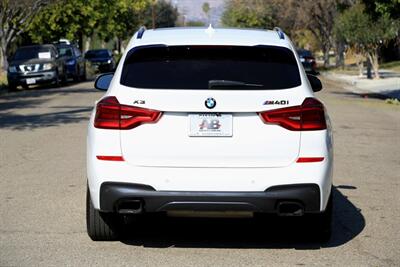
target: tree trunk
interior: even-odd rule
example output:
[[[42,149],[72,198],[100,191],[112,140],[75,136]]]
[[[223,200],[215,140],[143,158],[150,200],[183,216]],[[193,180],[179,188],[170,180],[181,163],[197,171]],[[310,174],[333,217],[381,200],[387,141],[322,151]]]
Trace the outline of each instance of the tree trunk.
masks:
[[[91,42],[91,36],[86,36],[84,50],[83,48],[83,52],[87,52],[86,51],[90,50]]]
[[[338,41],[336,44],[336,60],[335,64],[337,68],[338,67],[344,68],[345,63],[344,60],[344,53],[345,49],[344,42],[342,41]]]
[[[124,53],[125,51],[125,49],[126,43],[121,40],[121,53]]]
[[[117,37],[116,36],[116,41],[117,49],[115,50],[117,50],[120,55],[121,53],[121,42],[122,42],[121,38]]]
[[[78,32],[78,45],[79,49],[82,49],[83,47],[83,34],[82,32]]]
[[[374,72],[374,79],[380,79],[379,68],[378,53],[378,49],[376,48],[372,50],[368,52],[367,51],[367,56],[369,59],[372,65],[372,68]]]
[[[0,49],[0,71],[2,71],[4,63],[3,54],[2,49]]]
[[[331,47],[329,46],[331,45],[325,44],[323,48],[323,53],[324,63],[324,67],[327,67],[325,68],[329,67],[330,64],[329,59],[329,52]]]
[[[5,71],[6,71],[8,67],[7,52],[7,46],[6,42],[2,40],[1,42],[0,55],[0,71],[1,69]]]
[[[356,64],[359,70],[359,77],[361,78],[363,75],[363,57],[362,55],[357,53],[356,55],[355,53],[356,60]]]

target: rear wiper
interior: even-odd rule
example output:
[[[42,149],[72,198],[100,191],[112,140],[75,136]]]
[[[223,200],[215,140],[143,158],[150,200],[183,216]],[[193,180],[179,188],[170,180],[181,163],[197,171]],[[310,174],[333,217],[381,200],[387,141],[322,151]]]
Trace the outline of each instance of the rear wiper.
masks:
[[[240,81],[224,80],[209,80],[208,84],[208,88],[211,89],[221,89],[238,88],[242,87],[243,88],[257,88],[265,86],[262,84],[253,84]]]

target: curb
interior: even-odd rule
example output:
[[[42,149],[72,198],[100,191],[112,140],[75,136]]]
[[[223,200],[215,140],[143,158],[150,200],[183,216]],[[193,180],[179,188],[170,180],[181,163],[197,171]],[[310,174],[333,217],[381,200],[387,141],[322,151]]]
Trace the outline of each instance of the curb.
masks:
[[[380,80],[376,80],[377,85],[374,85],[373,80],[362,80],[355,76],[348,75],[344,74],[339,74],[332,72],[325,72],[321,74],[326,78],[333,80],[339,80],[345,84],[344,89],[364,97],[372,96],[376,98],[385,99],[391,98],[392,99],[400,99],[400,78],[393,80],[384,79]]]

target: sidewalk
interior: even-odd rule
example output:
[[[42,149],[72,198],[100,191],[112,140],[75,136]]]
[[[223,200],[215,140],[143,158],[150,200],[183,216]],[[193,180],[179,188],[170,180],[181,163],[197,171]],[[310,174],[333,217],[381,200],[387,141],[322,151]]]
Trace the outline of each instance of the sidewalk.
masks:
[[[371,94],[376,95],[380,95],[387,98],[395,98],[400,99],[400,73],[384,70],[380,70],[381,79],[377,80],[371,79],[367,79],[366,75],[361,78],[357,76],[339,73],[331,72],[326,72],[321,74],[328,78],[335,80],[339,80],[345,83],[345,89],[357,94],[363,95],[367,95]]]

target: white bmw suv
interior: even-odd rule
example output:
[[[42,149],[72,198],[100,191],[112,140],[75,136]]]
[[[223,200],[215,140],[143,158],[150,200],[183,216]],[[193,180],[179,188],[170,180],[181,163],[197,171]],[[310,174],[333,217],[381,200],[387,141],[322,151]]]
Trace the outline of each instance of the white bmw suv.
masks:
[[[114,74],[101,75],[95,82],[95,87],[107,93],[97,102],[89,122],[87,142],[87,231],[92,240],[112,240],[117,238],[124,217],[147,213],[161,212],[175,216],[196,215],[200,216],[221,215],[239,216],[269,213],[285,216],[307,216],[311,218],[320,237],[326,239],[331,234],[332,199],[331,195],[333,159],[332,138],[329,120],[324,106],[313,94],[323,88],[317,77],[305,74],[295,48],[287,36],[278,28],[271,30],[217,29],[210,28],[176,28],[149,30],[142,28],[133,36]]]

